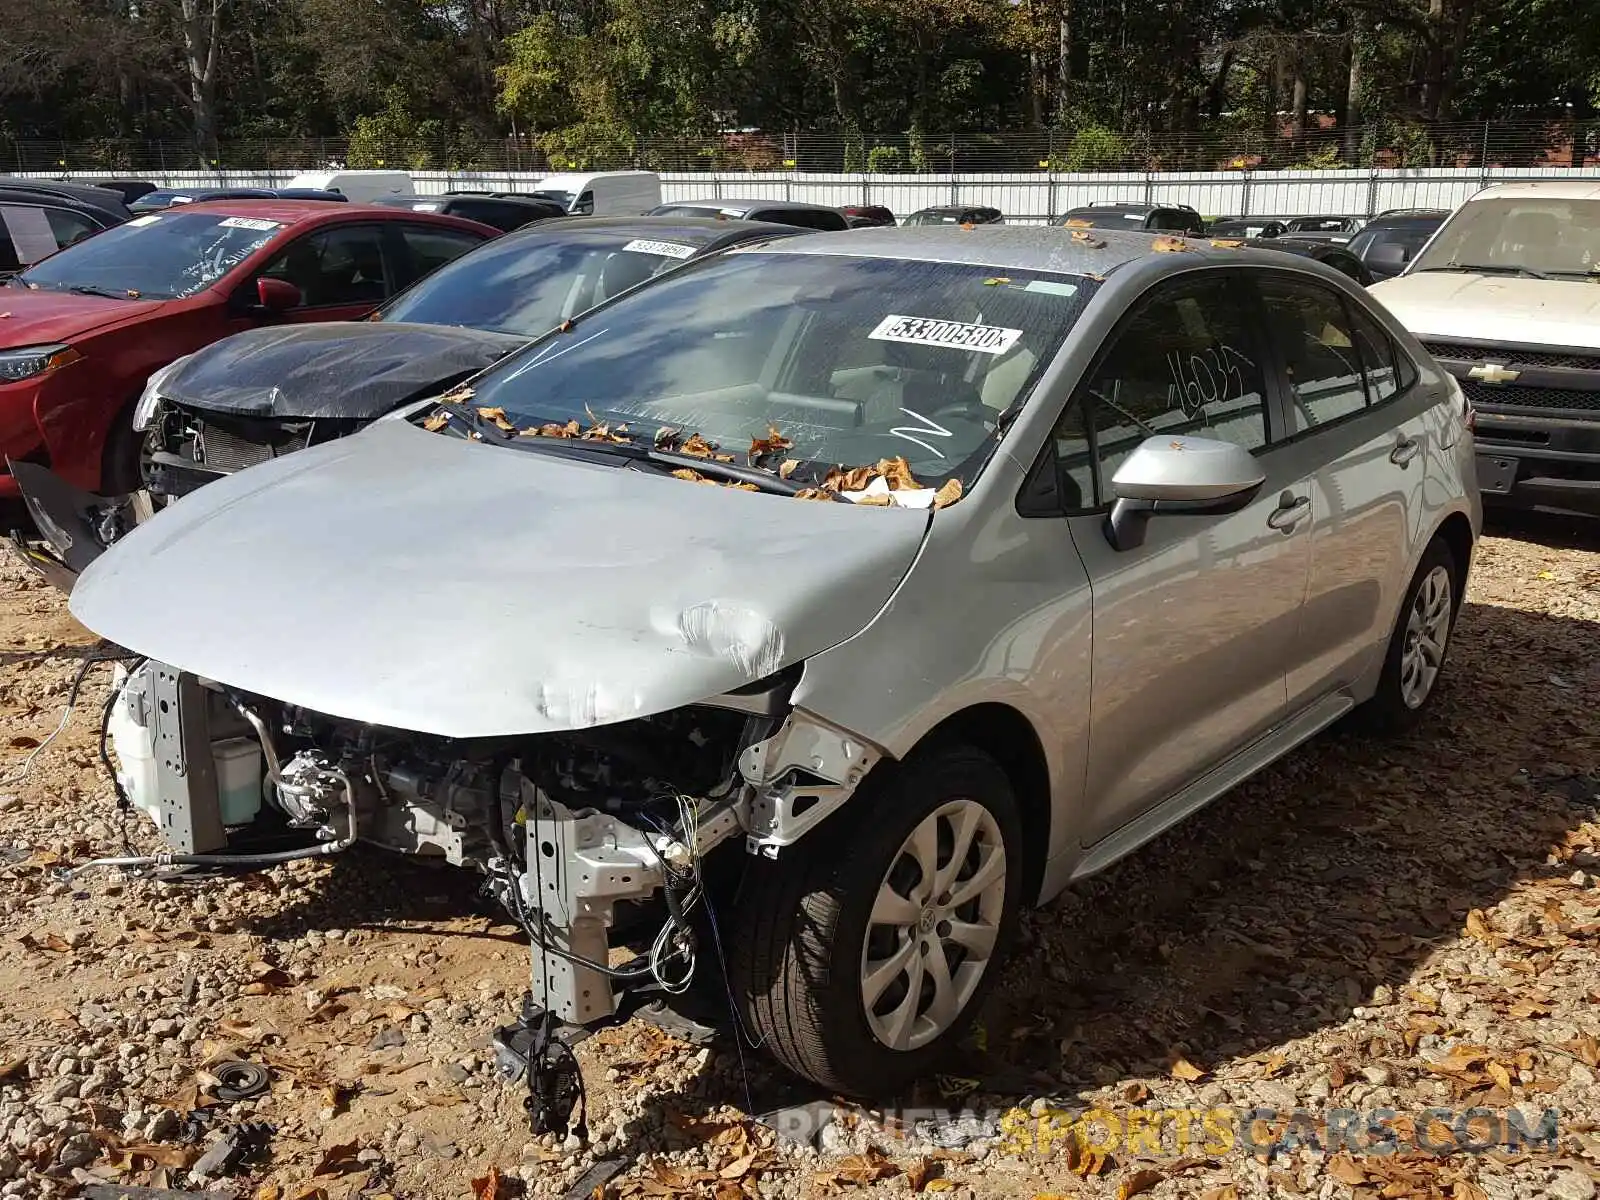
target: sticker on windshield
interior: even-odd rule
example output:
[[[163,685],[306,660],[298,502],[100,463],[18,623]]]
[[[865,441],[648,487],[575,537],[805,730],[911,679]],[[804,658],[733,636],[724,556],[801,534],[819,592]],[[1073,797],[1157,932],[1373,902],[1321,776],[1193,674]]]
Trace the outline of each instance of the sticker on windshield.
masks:
[[[643,239],[636,239],[631,241],[622,248],[624,252],[636,252],[657,255],[681,260],[691,258],[695,252],[695,247],[675,243]]]
[[[868,335],[869,339],[914,344],[937,346],[996,355],[1002,355],[1011,349],[1022,336],[1023,330],[890,314]]]
[[[217,224],[221,228],[231,228],[246,229],[261,232],[268,232],[276,230],[281,227],[279,222],[263,219],[240,217],[230,217],[222,220]]]
[[[150,225],[159,222],[162,218],[162,214],[148,214],[133,218],[124,223],[126,227],[140,227]]]
[[[1077,285],[1070,283],[1051,280],[1030,280],[1024,286],[1023,291],[1070,297],[1075,295],[1078,289]]]

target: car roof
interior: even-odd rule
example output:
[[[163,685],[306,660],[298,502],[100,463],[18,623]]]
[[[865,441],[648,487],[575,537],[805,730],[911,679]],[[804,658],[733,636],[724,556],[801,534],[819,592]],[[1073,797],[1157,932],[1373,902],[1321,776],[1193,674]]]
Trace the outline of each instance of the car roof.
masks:
[[[125,220],[130,214],[120,194],[114,190],[79,183],[5,176],[0,176],[0,187],[16,192],[53,196],[59,199],[67,199],[79,204]]]
[[[1568,181],[1539,181],[1535,182],[1504,183],[1492,185],[1468,197],[1468,203],[1499,198],[1536,196],[1555,199],[1600,199],[1600,182]]]
[[[29,189],[15,188],[0,178],[0,199],[11,205],[24,206],[49,206],[93,216],[106,223],[114,223],[122,218],[96,203],[86,203],[73,196]]]
[[[809,202],[778,199],[729,199],[707,198],[681,201],[664,201],[660,207],[693,207],[713,210],[730,209],[752,210],[774,208],[839,212],[837,208]]]
[[[439,220],[458,225],[470,225],[485,229],[490,228],[464,219],[434,213],[400,210],[375,204],[332,204],[322,200],[258,199],[239,198],[196,202],[165,211],[171,213],[206,212],[239,217],[253,217],[273,221],[285,226],[315,221],[325,221],[343,223],[362,218]]]
[[[917,215],[921,213],[953,213],[971,211],[1000,211],[993,206],[976,203],[969,203],[965,204],[952,204],[929,206],[918,210],[910,215]]]
[[[1071,231],[1055,226],[985,225],[966,230],[959,226],[862,227],[845,232],[818,232],[737,253],[788,253],[868,257],[1101,276],[1125,264],[1158,255],[1163,258],[1259,264],[1260,257],[1232,247],[1218,246],[1203,238],[1181,238],[1151,231],[1095,229],[1092,240],[1073,239]],[[1189,254],[1164,254],[1155,250],[1156,243],[1181,242]]]
[[[613,231],[619,235],[681,243],[701,249],[715,249],[730,244],[759,239],[788,239],[800,235],[813,236],[811,230],[768,222],[664,215],[645,216],[557,217],[504,235],[500,241],[524,240],[557,237],[576,231]]]

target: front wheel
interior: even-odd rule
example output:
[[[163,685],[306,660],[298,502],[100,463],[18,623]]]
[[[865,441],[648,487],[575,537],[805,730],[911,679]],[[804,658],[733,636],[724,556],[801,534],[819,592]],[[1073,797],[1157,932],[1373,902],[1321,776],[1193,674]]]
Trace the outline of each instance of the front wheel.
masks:
[[[889,1095],[930,1070],[967,1030],[990,987],[1016,927],[1023,872],[1020,818],[1007,775],[986,755],[968,747],[954,747],[909,759],[887,786],[851,800],[863,806],[848,822],[831,821],[775,861],[753,860],[739,896],[733,967],[735,990],[751,1033],[791,1070],[831,1090],[856,1095]]]
[[[1404,733],[1416,725],[1432,698],[1444,664],[1456,616],[1460,570],[1448,545],[1437,537],[1429,545],[1410,584],[1389,645],[1377,690],[1361,711],[1364,724],[1375,733]]]

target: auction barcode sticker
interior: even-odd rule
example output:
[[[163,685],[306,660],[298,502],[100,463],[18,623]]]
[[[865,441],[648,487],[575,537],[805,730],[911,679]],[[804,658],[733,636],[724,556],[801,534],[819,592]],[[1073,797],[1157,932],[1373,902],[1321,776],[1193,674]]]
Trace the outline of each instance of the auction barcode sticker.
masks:
[[[628,252],[647,253],[677,259],[688,259],[694,255],[696,248],[682,244],[644,239],[635,239],[626,244],[622,249]]]
[[[1009,351],[1022,336],[1022,330],[1017,329],[890,314],[868,335],[869,339],[943,347],[999,355]]]
[[[244,229],[262,232],[270,232],[281,227],[279,222],[263,219],[240,217],[229,217],[218,222],[219,227]]]

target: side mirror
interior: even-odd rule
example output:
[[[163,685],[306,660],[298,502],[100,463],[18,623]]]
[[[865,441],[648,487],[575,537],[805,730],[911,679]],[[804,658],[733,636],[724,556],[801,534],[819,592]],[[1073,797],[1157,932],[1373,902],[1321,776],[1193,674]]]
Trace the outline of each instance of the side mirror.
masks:
[[[1405,246],[1397,242],[1382,241],[1372,245],[1365,256],[1365,261],[1369,268],[1388,271],[1397,272],[1403,268],[1409,259],[1409,252]]]
[[[263,277],[256,280],[256,290],[260,306],[271,313],[280,313],[301,305],[303,301],[300,289],[287,281],[268,277]]]
[[[1251,453],[1230,442],[1187,436],[1154,436],[1144,441],[1116,472],[1111,485],[1116,497],[1106,523],[1106,536],[1115,550],[1134,549],[1144,542],[1146,523],[1152,515],[1175,513],[1200,514],[1225,514],[1239,511],[1252,501],[1267,478]]]

